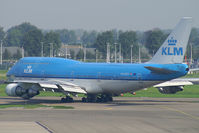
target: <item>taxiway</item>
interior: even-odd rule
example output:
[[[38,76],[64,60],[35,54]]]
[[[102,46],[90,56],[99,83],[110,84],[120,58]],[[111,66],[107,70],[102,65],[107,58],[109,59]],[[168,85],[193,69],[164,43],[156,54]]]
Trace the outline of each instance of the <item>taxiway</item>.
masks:
[[[180,133],[185,132],[194,133],[198,133],[199,129],[199,98],[130,98],[122,97],[114,98],[114,101],[109,103],[81,103],[77,97],[76,102],[72,103],[59,103],[60,98],[56,97],[35,97],[29,101],[25,101],[19,98],[1,97],[0,100],[0,104],[27,104],[34,103],[38,104],[55,105],[61,105],[72,106],[76,109],[58,109],[46,108],[28,109],[16,108],[0,109],[0,133],[13,131],[18,132],[30,132],[34,132],[67,133],[105,133],[109,132],[118,133],[160,133]]]

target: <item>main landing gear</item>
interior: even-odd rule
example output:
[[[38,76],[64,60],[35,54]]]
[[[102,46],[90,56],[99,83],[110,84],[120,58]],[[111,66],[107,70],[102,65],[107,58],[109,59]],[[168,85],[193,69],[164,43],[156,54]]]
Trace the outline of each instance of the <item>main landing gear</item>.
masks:
[[[67,98],[61,98],[61,103],[69,103],[74,102],[72,97],[68,96],[65,97]]]
[[[96,103],[94,102],[102,103],[109,102],[113,101],[112,95],[106,94],[102,94],[98,95],[87,95],[87,97],[83,97],[82,100],[82,102],[91,102]]]
[[[108,94],[104,94],[96,95],[92,94],[94,95],[89,94],[89,95],[86,96],[88,97],[83,97],[82,100],[82,102],[86,102],[97,103],[95,102],[99,103],[102,103],[109,102],[113,101],[112,95]],[[61,103],[69,103],[74,102],[73,98],[69,96],[64,97],[66,98],[61,98]]]

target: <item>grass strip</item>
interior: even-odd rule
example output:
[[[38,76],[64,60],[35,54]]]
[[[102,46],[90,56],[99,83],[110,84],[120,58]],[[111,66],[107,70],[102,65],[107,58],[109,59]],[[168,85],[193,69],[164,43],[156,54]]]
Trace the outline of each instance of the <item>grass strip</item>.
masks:
[[[48,105],[36,104],[24,104],[26,105],[18,104],[1,104],[0,107],[0,109],[11,108],[18,108],[16,107],[27,109],[31,109],[42,108],[46,108],[61,109],[74,109],[74,107],[70,106],[52,106]]]
[[[74,107],[70,106],[50,106],[53,107],[55,109],[74,109]]]

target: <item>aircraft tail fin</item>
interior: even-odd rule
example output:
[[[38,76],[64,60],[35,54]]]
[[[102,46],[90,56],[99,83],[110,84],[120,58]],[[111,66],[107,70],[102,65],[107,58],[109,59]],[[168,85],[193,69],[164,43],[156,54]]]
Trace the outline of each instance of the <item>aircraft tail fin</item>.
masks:
[[[180,21],[173,30],[168,37],[164,42],[163,44],[159,49],[154,56],[148,63],[169,64],[178,63],[183,63],[183,59],[185,54],[188,41],[191,29],[192,18],[190,17],[185,17],[180,20]]]

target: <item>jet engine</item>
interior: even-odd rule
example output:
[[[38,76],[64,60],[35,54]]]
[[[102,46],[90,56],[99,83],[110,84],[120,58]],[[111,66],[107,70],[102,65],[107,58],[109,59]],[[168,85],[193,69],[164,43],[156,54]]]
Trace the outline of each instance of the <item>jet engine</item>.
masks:
[[[158,88],[159,92],[163,94],[174,94],[178,92],[179,91],[183,91],[183,86],[171,86],[167,87],[162,87]]]
[[[6,91],[5,89],[7,95],[12,96],[16,96],[21,97],[25,99],[29,99],[33,97],[34,96],[38,95],[39,93],[39,91],[37,90],[32,89],[31,87],[29,88],[25,88],[21,86],[20,85],[15,83],[11,83],[10,85],[9,83],[6,87]]]

